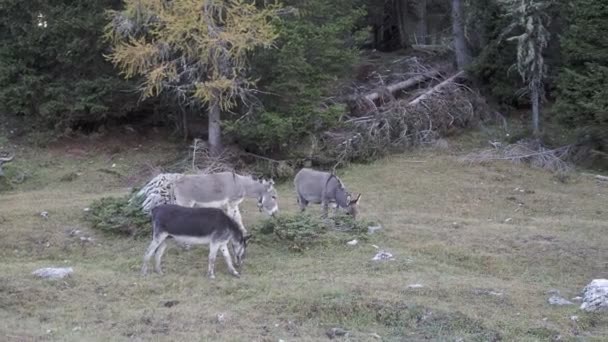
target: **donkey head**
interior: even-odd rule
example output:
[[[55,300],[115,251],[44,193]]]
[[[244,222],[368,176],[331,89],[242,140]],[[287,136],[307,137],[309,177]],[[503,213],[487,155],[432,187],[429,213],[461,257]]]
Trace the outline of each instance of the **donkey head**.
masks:
[[[360,193],[356,198],[348,192],[347,192],[345,188],[341,187],[336,190],[336,204],[340,207],[346,210],[346,214],[351,216],[356,219],[358,212],[358,205],[361,197]]]
[[[278,210],[277,190],[274,187],[274,182],[272,179],[268,180],[265,179],[260,181],[264,185],[263,190],[258,198],[258,208],[261,213],[263,211],[270,216],[274,216]]]
[[[240,241],[239,240],[237,244],[236,242],[234,248],[235,258],[235,262],[237,266],[241,266],[243,263],[244,259],[246,255],[247,241],[253,236],[251,235],[246,235],[248,236],[243,236]]]

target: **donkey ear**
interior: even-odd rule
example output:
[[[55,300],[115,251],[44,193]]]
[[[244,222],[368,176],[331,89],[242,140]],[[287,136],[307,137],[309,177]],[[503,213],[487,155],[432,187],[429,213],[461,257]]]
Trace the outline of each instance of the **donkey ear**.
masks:
[[[358,204],[360,200],[361,196],[361,193],[359,193],[357,197],[353,202],[353,203],[357,203]]]
[[[243,237],[243,241],[246,243],[249,239],[251,239],[253,235],[251,234],[249,235],[247,235]]]

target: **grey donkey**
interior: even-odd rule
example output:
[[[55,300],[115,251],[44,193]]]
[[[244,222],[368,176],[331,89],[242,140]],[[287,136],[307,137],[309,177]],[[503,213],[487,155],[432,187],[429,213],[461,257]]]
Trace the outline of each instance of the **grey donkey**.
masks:
[[[234,268],[228,248],[229,241],[233,243],[236,262],[236,266],[241,266],[245,257],[247,242],[252,235],[244,236],[237,222],[226,214],[227,208],[195,208],[185,207],[172,204],[163,204],[153,208],[151,212],[153,229],[153,238],[145,253],[141,272],[144,277],[147,273],[149,260],[154,254],[155,258],[155,272],[162,274],[161,259],[167,247],[167,239],[172,238],[177,242],[189,244],[209,244],[209,255],[207,276],[214,280],[215,276],[214,270],[216,255],[219,249],[223,255],[230,273],[236,277],[240,276],[238,271]]]
[[[274,187],[274,181],[255,178],[249,175],[245,176],[230,172],[219,172],[219,173],[192,175],[185,175],[176,180],[173,185],[173,196],[176,204],[187,207],[220,207],[224,205],[228,205],[229,215],[235,219],[243,233],[247,233],[246,229],[243,223],[239,208],[240,203],[247,198],[256,198],[259,211],[263,211],[270,216],[274,216],[278,211],[278,206],[277,193]]]
[[[339,178],[334,174],[329,172],[319,171],[308,168],[303,168],[295,175],[294,182],[298,203],[302,213],[309,203],[322,204],[324,216],[327,216],[329,203],[336,204],[336,213],[339,208],[345,209],[347,214],[352,215],[354,219],[358,214],[358,205],[360,201],[361,193],[356,198],[348,192]]]

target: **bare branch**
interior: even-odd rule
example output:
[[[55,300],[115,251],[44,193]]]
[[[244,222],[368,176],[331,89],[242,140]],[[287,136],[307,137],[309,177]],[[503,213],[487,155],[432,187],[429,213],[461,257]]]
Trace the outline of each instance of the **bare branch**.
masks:
[[[390,85],[385,88],[388,93],[393,94],[398,91],[404,90],[414,86],[423,82],[439,74],[438,72],[426,73],[428,74],[419,75],[409,79]],[[381,97],[381,92],[377,91],[366,95],[363,97],[368,101],[375,101]]]
[[[459,78],[464,76],[464,71],[460,71],[442,82],[435,86],[431,89],[423,94],[419,96],[415,99],[409,102],[409,106],[414,106],[427,99],[434,94],[440,91],[448,85],[453,83]]]

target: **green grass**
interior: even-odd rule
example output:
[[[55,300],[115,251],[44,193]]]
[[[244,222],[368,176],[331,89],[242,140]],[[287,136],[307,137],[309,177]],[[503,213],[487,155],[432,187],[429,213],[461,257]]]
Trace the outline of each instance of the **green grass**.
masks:
[[[299,253],[262,242],[250,246],[240,280],[229,275],[220,257],[217,261],[215,281],[205,278],[208,248],[199,246],[187,251],[171,246],[163,259],[164,276],[140,277],[141,258],[149,240],[112,237],[90,229],[83,220],[83,210],[96,198],[125,195],[148,164],[156,165],[172,155],[175,147],[159,145],[148,149],[124,149],[114,154],[90,152],[79,160],[60,152],[25,151],[12,167],[32,170],[32,177],[12,191],[0,193],[0,334],[7,342],[43,339],[62,341],[120,341],[125,340],[164,341],[220,340],[225,341],[326,341],[325,331],[336,326],[350,331],[347,341],[376,341],[375,333],[385,341],[424,340],[463,341],[547,341],[559,335],[563,341],[598,341],[608,339],[608,317],[585,314],[575,306],[554,307],[547,304],[547,290],[557,289],[568,298],[574,297],[592,279],[606,276],[608,212],[605,207],[608,190],[585,177],[574,176],[564,185],[545,172],[505,163],[470,167],[459,164],[451,153],[480,137],[465,137],[449,152],[424,151],[390,157],[368,165],[356,165],[338,172],[351,191],[362,192],[361,219],[382,222],[383,231],[356,246],[321,244]],[[75,274],[63,281],[36,280],[30,273],[39,267],[72,266]],[[296,213],[297,207],[291,181],[279,186],[281,213]],[[246,226],[266,219],[249,200],[243,207]],[[376,251],[372,243],[393,253],[396,260],[378,263],[370,261]],[[67,233],[78,228],[95,242],[83,242]],[[97,171],[116,161],[120,176]],[[60,181],[69,172],[82,173],[71,181]],[[413,282],[425,285],[423,289],[408,289]],[[41,218],[39,211],[49,211],[49,219]],[[165,307],[166,301],[179,301],[175,306]],[[580,316],[578,323],[570,321],[572,315]],[[216,318],[221,312],[225,318],[222,324]],[[532,190],[522,193],[514,188]]]

